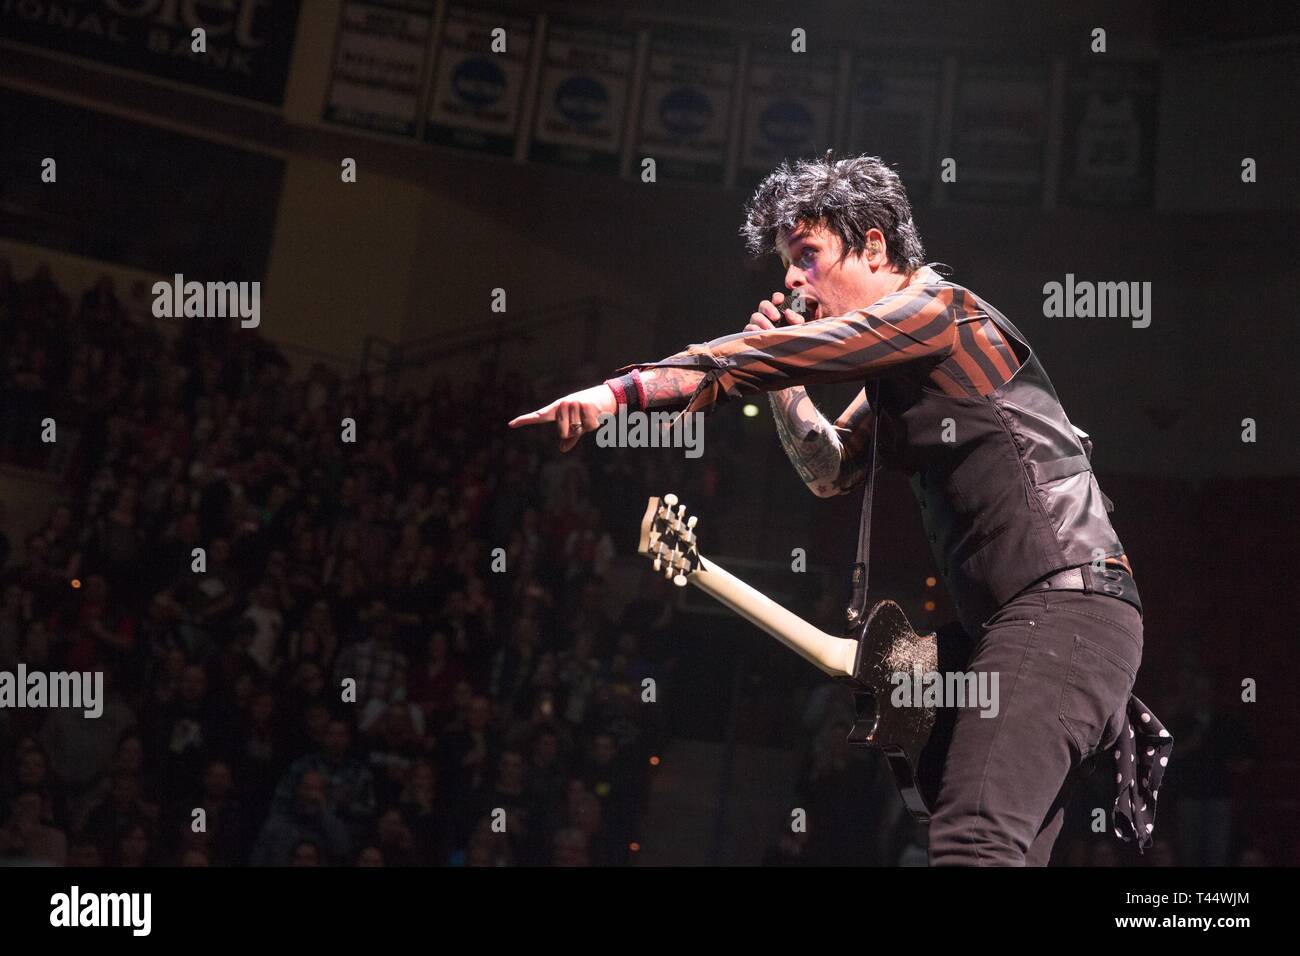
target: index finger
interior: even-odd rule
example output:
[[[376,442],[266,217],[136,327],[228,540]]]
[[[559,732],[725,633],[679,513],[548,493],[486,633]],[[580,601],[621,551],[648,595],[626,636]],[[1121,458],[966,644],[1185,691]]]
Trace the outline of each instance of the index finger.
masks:
[[[554,420],[554,409],[539,410],[519,416],[512,420],[508,423],[509,427],[518,427],[522,425],[529,425],[542,423]]]

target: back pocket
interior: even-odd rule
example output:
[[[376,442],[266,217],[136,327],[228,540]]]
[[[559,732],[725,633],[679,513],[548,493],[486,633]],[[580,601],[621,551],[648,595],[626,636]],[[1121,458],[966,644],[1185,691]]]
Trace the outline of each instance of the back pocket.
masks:
[[[1059,718],[1073,740],[1081,760],[1087,759],[1103,744],[1110,745],[1118,731],[1128,699],[1135,681],[1136,667],[1112,651],[1076,634],[1074,640],[1068,677],[1063,687],[1059,710]]]

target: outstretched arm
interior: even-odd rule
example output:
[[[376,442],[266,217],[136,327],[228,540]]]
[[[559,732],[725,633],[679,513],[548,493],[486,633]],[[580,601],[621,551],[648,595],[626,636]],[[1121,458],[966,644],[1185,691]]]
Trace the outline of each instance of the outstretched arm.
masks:
[[[804,323],[772,328],[755,328],[695,345],[657,362],[632,364],[616,370],[621,374],[637,368],[644,382],[654,382],[654,400],[647,404],[684,405],[683,414],[701,410],[708,411],[728,401],[765,391],[775,391],[801,385],[828,384],[885,375],[910,362],[940,363],[951,353],[955,340],[953,292],[938,284],[908,287],[883,298],[868,308]]]
[[[908,362],[941,362],[951,351],[955,338],[952,291],[938,284],[906,288],[881,299],[870,308],[794,326],[743,332],[694,345],[659,362],[631,364],[617,370],[620,374],[636,370],[644,390],[646,407],[680,406],[680,416],[717,407],[730,399],[802,385],[827,384],[883,375]],[[584,432],[596,430],[600,414],[616,411],[619,403],[613,383],[574,393],[510,422],[510,427],[555,422],[560,434],[562,451],[570,450]],[[626,390],[621,378],[617,387]]]

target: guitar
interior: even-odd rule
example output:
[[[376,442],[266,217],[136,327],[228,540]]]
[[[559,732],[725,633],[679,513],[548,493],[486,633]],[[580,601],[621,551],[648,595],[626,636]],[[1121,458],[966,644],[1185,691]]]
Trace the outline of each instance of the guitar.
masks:
[[[895,707],[889,701],[897,680],[890,677],[901,672],[911,681],[915,665],[925,674],[939,670],[940,646],[937,634],[916,634],[900,606],[891,600],[878,601],[859,624],[849,626],[847,638],[828,634],[784,608],[700,554],[696,534],[697,516],[688,516],[674,493],[650,498],[641,523],[638,553],[651,558],[655,571],[663,571],[677,586],[695,585],[781,642],[830,676],[852,686],[857,717],[848,737],[850,743],[877,749],[886,757],[907,811],[920,823],[928,822],[942,764],[943,750],[952,727],[945,722],[944,733],[935,733],[939,715],[936,707]]]

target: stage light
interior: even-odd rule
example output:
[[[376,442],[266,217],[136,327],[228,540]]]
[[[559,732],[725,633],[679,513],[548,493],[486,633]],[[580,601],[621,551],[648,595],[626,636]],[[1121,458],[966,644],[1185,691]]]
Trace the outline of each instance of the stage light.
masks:
[[[751,403],[747,403],[742,407],[742,412],[745,417],[755,417],[760,413],[757,405]]]
[[[649,762],[651,766],[658,766],[660,762],[660,758],[656,755],[654,755],[649,758]]]
[[[925,580],[925,586],[931,588],[935,586],[937,582],[936,578],[933,576],[927,576]]]
[[[81,583],[79,579],[73,579],[70,581],[72,589],[78,589],[81,587]]]
[[[926,601],[924,604],[924,609],[928,612],[933,612],[936,607],[936,603],[933,601]]]
[[[640,844],[636,842],[631,842],[629,845],[629,850],[634,853],[639,852],[640,848]]]

